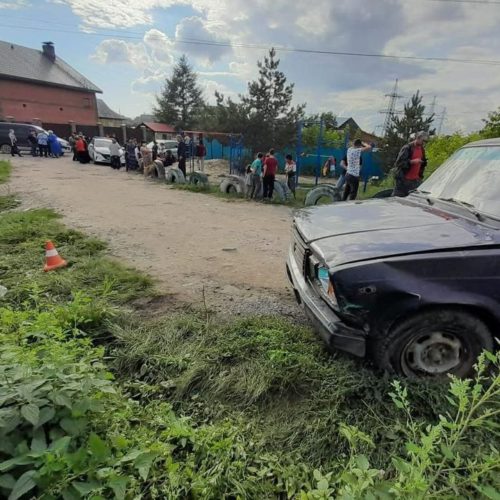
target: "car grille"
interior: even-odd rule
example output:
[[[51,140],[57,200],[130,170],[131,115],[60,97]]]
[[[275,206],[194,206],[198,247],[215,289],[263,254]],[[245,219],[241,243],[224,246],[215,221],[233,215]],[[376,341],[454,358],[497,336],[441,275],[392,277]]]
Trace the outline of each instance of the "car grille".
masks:
[[[310,254],[310,251],[307,247],[307,245],[300,234],[296,227],[294,225],[293,232],[293,238],[292,243],[293,247],[293,252],[295,259],[297,263],[300,267],[304,276],[306,275],[308,258]]]

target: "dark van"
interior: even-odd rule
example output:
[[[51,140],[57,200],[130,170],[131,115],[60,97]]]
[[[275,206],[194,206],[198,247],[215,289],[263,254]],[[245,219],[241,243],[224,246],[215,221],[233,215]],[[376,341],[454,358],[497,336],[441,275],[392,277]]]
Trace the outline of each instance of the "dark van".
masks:
[[[31,152],[31,145],[29,144],[28,137],[33,129],[38,133],[45,130],[39,126],[31,124],[4,122],[0,122],[0,153],[10,154],[11,149],[10,147],[9,130],[13,129],[17,139],[17,147],[23,152]],[[72,151],[69,144],[66,140],[59,138],[63,153],[68,153]]]

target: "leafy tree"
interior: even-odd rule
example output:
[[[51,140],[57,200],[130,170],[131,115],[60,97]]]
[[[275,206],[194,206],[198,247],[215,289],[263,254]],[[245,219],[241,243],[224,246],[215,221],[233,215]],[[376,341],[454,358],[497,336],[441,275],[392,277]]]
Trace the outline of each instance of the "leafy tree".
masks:
[[[263,61],[258,61],[259,79],[248,84],[248,95],[241,97],[247,117],[247,125],[245,133],[249,143],[256,149],[264,150],[270,147],[281,148],[294,141],[297,121],[303,117],[305,105],[292,106],[294,84],[288,84],[286,77],[279,69],[280,60],[276,58],[276,52],[273,47]]]
[[[388,132],[385,141],[383,158],[386,168],[390,169],[394,163],[402,146],[410,141],[415,134],[420,131],[425,131],[432,135],[435,131],[431,127],[434,120],[434,114],[427,116],[425,114],[425,105],[422,104],[422,97],[418,90],[405,105],[402,116],[393,116],[391,127]]]
[[[165,85],[161,93],[157,98],[157,107],[154,112],[158,120],[162,122],[167,123],[181,129],[188,129],[193,128],[197,123],[199,115],[205,104],[202,95],[202,91],[197,82],[197,75],[188,62],[187,57],[183,54],[173,69],[172,76],[166,79]]]
[[[481,131],[481,135],[486,138],[491,138],[500,137],[500,106],[497,111],[494,111],[488,114],[488,118],[483,120],[485,124],[484,128]]]

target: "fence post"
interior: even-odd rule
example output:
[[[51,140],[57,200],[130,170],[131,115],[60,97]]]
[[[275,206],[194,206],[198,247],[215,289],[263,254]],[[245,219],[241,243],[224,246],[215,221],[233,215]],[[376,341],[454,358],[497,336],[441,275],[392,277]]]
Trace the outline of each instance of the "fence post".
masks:
[[[301,169],[302,157],[302,129],[303,123],[299,120],[297,124],[297,134],[296,157],[296,167],[295,186],[297,187],[299,183],[299,177]]]
[[[318,180],[321,175],[321,148],[323,140],[323,119],[321,119],[320,122],[320,129],[318,137],[317,152],[317,156],[316,175],[315,184],[317,185],[318,184]]]

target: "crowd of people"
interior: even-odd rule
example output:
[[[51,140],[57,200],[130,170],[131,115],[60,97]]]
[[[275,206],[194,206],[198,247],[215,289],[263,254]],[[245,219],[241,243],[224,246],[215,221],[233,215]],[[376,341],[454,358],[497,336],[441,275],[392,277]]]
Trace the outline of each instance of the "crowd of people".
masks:
[[[198,171],[204,172],[204,164],[206,149],[201,134],[195,146],[191,141],[195,139],[177,135],[177,158],[173,155],[171,149],[161,151],[155,139],[151,150],[145,143],[134,138],[128,140],[124,148],[125,166],[126,170],[147,172],[153,165],[156,160],[161,160],[165,168],[177,161],[179,169],[186,175],[186,162],[191,156],[195,157]],[[413,141],[403,146],[396,160],[396,180],[393,196],[405,197],[420,185],[426,165],[425,143],[429,138],[427,132],[419,132]],[[279,167],[274,148],[266,154],[259,152],[252,163],[246,167],[245,184],[247,198],[269,200],[273,197],[275,180]],[[335,186],[343,191],[342,200],[353,200],[357,198],[362,167],[362,154],[372,150],[373,146],[356,139],[340,163],[340,173]],[[59,158],[62,154],[62,148],[57,136],[53,131],[46,132],[32,129],[28,138],[32,156]],[[89,139],[82,133],[73,133],[68,139],[73,152],[73,160],[85,164],[91,161],[89,150]],[[295,197],[297,165],[289,153],[285,158],[284,172],[286,176],[288,187]],[[122,148],[115,137],[110,137],[110,160],[112,169],[120,169],[121,165]],[[331,155],[323,166],[322,175],[333,179],[337,174],[337,160]],[[10,129],[9,134],[12,156],[22,156],[14,130]]]
[[[256,156],[255,160],[246,169],[245,181],[246,191],[246,197],[249,199],[256,199],[260,198],[261,194],[264,201],[272,199],[275,179],[278,172],[278,161],[275,156],[275,150],[271,148],[266,155],[260,152]],[[296,163],[289,153],[285,159],[285,174],[287,178],[287,185],[295,198],[295,189]]]
[[[27,139],[31,149],[31,155],[34,157],[44,157],[59,158],[63,153],[61,145],[56,134],[50,129],[47,134],[45,131],[38,131],[33,129],[31,130]],[[18,140],[13,129],[10,129],[8,134],[11,148],[11,157],[17,156],[21,157],[23,156],[18,146]]]

